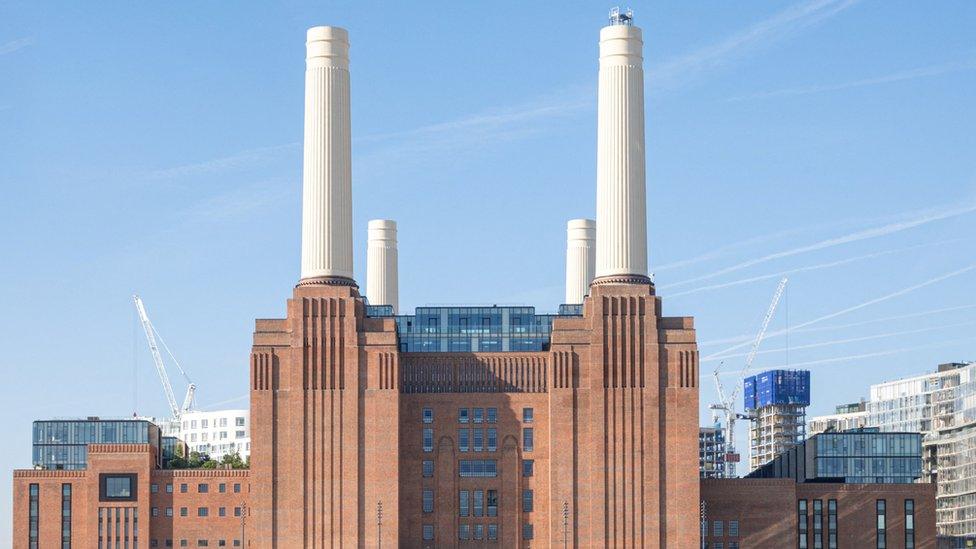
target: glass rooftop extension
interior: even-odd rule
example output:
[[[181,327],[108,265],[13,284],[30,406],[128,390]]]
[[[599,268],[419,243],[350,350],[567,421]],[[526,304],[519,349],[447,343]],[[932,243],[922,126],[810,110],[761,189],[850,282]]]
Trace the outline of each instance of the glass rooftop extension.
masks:
[[[393,315],[392,307],[381,305],[367,305],[367,315],[371,317],[395,317],[401,352],[495,352],[544,351],[549,349],[552,321],[559,316],[582,316],[581,305],[561,305],[557,314],[536,314],[534,306],[433,306],[417,307],[412,315]]]

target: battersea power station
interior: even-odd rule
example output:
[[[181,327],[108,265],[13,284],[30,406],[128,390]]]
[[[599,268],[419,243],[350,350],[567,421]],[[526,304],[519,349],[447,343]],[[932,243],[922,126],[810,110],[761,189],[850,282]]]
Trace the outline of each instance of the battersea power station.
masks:
[[[314,27],[307,31],[303,176],[301,274],[288,300],[286,318],[256,320],[250,364],[251,461],[249,470],[162,468],[157,439],[89,444],[84,470],[15,470],[14,547],[138,548],[143,547],[448,547],[471,544],[505,547],[697,547],[699,538],[698,418],[697,355],[692,318],[664,317],[647,265],[642,34],[627,15],[617,15],[600,33],[596,220],[570,220],[567,227],[566,303],[557,314],[537,314],[532,307],[420,307],[411,315],[398,314],[396,222],[388,220],[369,221],[366,290],[353,276],[349,37],[342,27]]]

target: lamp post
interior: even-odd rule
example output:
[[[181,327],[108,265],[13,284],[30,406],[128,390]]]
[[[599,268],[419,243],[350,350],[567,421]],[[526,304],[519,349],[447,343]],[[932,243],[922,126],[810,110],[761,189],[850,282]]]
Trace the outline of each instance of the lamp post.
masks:
[[[378,500],[377,505],[377,549],[381,549],[382,535],[381,536],[382,528],[382,502]]]

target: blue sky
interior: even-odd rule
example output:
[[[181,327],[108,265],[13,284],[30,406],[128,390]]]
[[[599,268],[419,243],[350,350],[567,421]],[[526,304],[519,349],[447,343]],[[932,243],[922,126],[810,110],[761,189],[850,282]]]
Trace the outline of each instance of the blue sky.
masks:
[[[425,8],[347,2],[238,4],[23,4],[0,7],[0,302],[1,384],[0,492],[10,494],[10,469],[30,464],[30,421],[36,418],[165,413],[165,404],[129,299],[141,293],[158,329],[197,383],[202,406],[244,406],[247,360],[254,317],[280,317],[298,275],[304,30],[316,24],[348,27],[351,36],[356,274],[363,281],[366,220],[385,216],[399,221],[401,308],[432,303],[526,303],[552,311],[562,297],[565,220],[594,214],[597,38],[611,3],[428,3]],[[933,369],[938,362],[976,358],[976,132],[976,4],[825,0],[781,2],[634,3],[645,36],[649,255],[667,315],[695,315],[703,360],[702,423],[715,392],[709,375],[722,353],[755,333],[781,273],[792,279],[755,367],[798,366],[813,370],[813,414],[866,395],[868,384]],[[0,540],[9,540],[9,497],[0,497]],[[733,374],[745,359],[731,355],[723,368]]]

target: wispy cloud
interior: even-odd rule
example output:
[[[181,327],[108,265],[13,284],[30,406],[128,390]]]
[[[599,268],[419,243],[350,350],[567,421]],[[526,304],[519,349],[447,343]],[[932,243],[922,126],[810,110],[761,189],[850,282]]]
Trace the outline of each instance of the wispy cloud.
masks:
[[[283,154],[298,151],[301,146],[298,142],[250,149],[234,154],[198,162],[181,165],[152,171],[146,174],[146,178],[155,180],[172,179],[200,175],[207,175],[248,168],[267,163]]]
[[[669,293],[667,297],[672,298],[708,291],[727,288],[775,278],[780,278],[787,275],[824,269],[843,265],[863,260],[876,258],[907,251],[952,243],[967,240],[966,238],[957,238],[933,243],[927,243],[876,252],[824,263],[795,268],[769,274],[750,277],[728,282],[703,286],[689,290],[675,293]],[[660,289],[666,289],[669,285],[663,285]]]
[[[180,213],[180,222],[176,227],[183,227],[200,223],[224,222],[242,217],[277,204],[295,190],[289,184],[276,180],[267,180],[254,184],[236,188],[205,198],[194,203]]]
[[[769,254],[743,262],[709,273],[671,284],[669,287],[683,286],[695,282],[710,279],[774,260],[834,247],[841,245],[889,235],[933,222],[976,212],[976,203],[960,207],[924,211],[909,219],[858,231],[845,235],[820,241],[812,244]]]
[[[865,302],[833,312],[793,326],[789,330],[785,329],[777,330],[766,334],[767,338],[787,333],[791,330],[803,328],[817,323],[844,315],[903,295],[928,286],[966,273],[976,269],[976,263],[963,268],[955,270],[922,282]],[[723,358],[729,353],[752,344],[752,341],[745,341],[720,351],[710,354],[702,359],[702,361],[711,360],[717,358]]]
[[[858,0],[810,0],[794,5],[720,41],[668,60],[651,70],[649,74],[656,88],[675,86],[709,71],[725,67],[747,55],[796,34],[837,14],[855,4]]]
[[[0,44],[0,55],[6,55],[20,50],[34,44],[34,38],[26,37]]]
[[[729,101],[739,101],[780,97],[797,96],[830,92],[911,80],[976,69],[976,59],[967,61],[947,63],[901,71],[885,75],[839,83],[824,85],[814,85],[769,91],[730,98]]]

